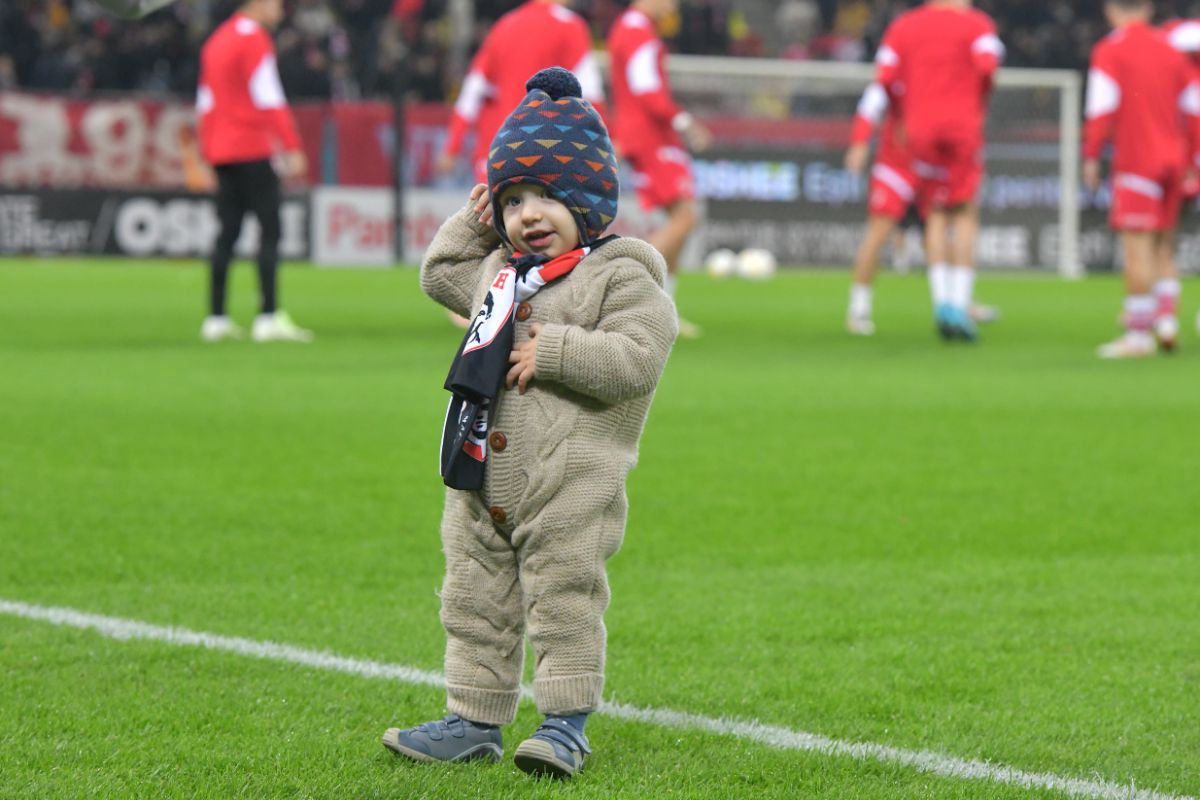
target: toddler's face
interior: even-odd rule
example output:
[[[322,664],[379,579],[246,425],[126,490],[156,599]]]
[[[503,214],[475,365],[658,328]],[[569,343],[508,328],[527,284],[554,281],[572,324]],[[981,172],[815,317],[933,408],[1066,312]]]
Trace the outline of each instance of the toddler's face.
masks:
[[[546,195],[544,187],[534,184],[517,184],[508,187],[501,192],[500,201],[505,232],[516,250],[528,254],[539,254],[551,258],[566,253],[579,247],[579,233],[574,217],[564,204]]]

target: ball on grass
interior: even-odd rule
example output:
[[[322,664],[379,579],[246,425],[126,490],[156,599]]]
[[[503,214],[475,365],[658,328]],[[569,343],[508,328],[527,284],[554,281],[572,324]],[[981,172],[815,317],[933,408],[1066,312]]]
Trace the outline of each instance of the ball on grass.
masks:
[[[722,248],[712,251],[706,258],[704,264],[706,272],[713,278],[724,279],[732,276],[737,271],[737,255],[732,249]]]
[[[775,257],[770,251],[760,248],[746,248],[737,257],[736,271],[741,278],[752,280],[766,280],[773,276],[777,268],[777,263]]]

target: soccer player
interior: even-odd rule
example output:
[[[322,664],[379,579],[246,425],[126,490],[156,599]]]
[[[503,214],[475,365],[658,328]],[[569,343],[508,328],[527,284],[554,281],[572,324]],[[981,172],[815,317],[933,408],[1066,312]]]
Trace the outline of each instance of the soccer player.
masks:
[[[929,276],[937,326],[943,338],[975,341],[978,332],[970,315],[974,282],[974,252],[980,218],[976,198],[983,174],[984,123],[993,77],[1003,58],[1004,49],[990,16],[972,8],[969,0],[931,0],[901,15],[888,27],[877,55],[877,80],[892,98],[903,97],[901,112],[915,176],[918,201],[926,210],[926,246],[929,263]]]
[[[855,258],[846,326],[851,335],[869,336],[874,334],[873,311],[873,283],[881,251],[890,236],[911,215],[921,220],[925,213],[916,206],[916,177],[913,173],[904,137],[896,131],[901,124],[898,103],[894,103],[879,84],[871,83],[859,101],[851,134],[851,144],[845,156],[845,168],[855,175],[864,173],[869,156],[869,143],[874,131],[879,130],[879,145],[871,171],[868,192],[868,217],[865,235]],[[974,322],[989,322],[999,318],[999,311],[993,306],[971,303],[968,313]]]
[[[251,332],[254,341],[312,341],[312,332],[299,328],[277,304],[278,247],[280,238],[281,185],[270,159],[280,146],[282,150],[282,168],[288,176],[301,176],[306,170],[306,161],[294,120],[284,95],[277,68],[274,47],[268,31],[278,25],[284,13],[282,0],[246,0],[235,14],[218,27],[202,48],[197,103],[201,145],[204,158],[215,167],[217,179],[216,204],[220,227],[211,258],[210,311],[200,332],[205,342],[242,337],[242,330],[225,314],[227,275],[246,211],[254,212],[261,230],[257,263],[261,304]]]
[[[1177,50],[1187,56],[1193,67],[1193,77],[1200,81],[1200,20],[1190,19],[1174,19],[1164,24],[1161,29],[1167,34],[1169,43]],[[1158,322],[1158,320],[1177,319],[1180,283],[1177,271],[1171,274],[1158,274],[1153,285],[1156,302],[1156,329],[1160,334],[1169,333],[1170,321]],[[1200,180],[1193,174],[1190,179],[1185,180],[1183,191],[1185,209],[1200,197]],[[1200,311],[1196,318],[1196,330],[1200,333]],[[1166,268],[1164,263],[1159,269]],[[1173,258],[1170,263],[1175,266]]]
[[[872,83],[865,91],[858,105],[851,136],[851,145],[846,154],[845,163],[847,170],[855,174],[863,174],[869,155],[869,142],[874,131],[879,128],[879,145],[874,164],[871,169],[868,193],[868,218],[865,236],[856,255],[846,326],[851,335],[871,336],[876,330],[872,319],[873,296],[872,284],[881,250],[894,229],[904,218],[915,199],[916,177],[912,175],[908,153],[896,131],[899,117],[898,106],[890,101],[886,91],[878,83]]]
[[[664,257],[668,265],[668,291],[673,295],[680,254],[698,219],[691,160],[683,141],[696,150],[705,150],[711,139],[709,132],[673,100],[664,67],[666,50],[656,27],[678,10],[678,0],[635,0],[613,25],[608,38],[613,99],[613,140],[634,172],[635,186],[643,209],[665,209],[668,221],[648,239]],[[699,327],[681,318],[679,322],[680,336],[698,337]]]
[[[1104,13],[1114,30],[1093,48],[1086,96],[1083,179],[1094,192],[1101,184],[1100,156],[1110,139],[1113,145],[1111,226],[1118,233],[1123,251],[1126,294],[1122,318],[1126,333],[1097,349],[1100,358],[1135,358],[1153,355],[1157,345],[1167,351],[1175,346],[1178,324],[1174,314],[1177,290],[1167,306],[1160,308],[1153,293],[1154,277],[1175,276],[1174,237],[1186,174],[1194,171],[1197,125],[1200,121],[1200,88],[1185,57],[1171,46],[1164,35],[1150,26],[1154,6],[1147,0],[1107,0]]]
[[[538,70],[561,65],[574,73],[582,86],[583,96],[603,114],[603,85],[599,68],[592,53],[590,33],[583,18],[565,7],[566,0],[529,0],[499,19],[491,28],[473,59],[454,108],[447,141],[438,163],[439,172],[451,171],[461,152],[466,134],[473,130],[475,137],[472,164],[477,182],[486,182],[488,149],[496,133],[508,115],[525,97],[525,81]]]

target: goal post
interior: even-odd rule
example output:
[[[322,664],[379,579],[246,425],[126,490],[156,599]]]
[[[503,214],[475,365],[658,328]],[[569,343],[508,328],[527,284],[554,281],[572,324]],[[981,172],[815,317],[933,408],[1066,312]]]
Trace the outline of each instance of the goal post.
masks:
[[[865,219],[866,180],[846,173],[841,164],[858,98],[876,74],[872,64],[672,55],[666,61],[672,89],[680,103],[708,123],[715,135],[715,148],[696,157],[698,192],[707,205],[702,248],[761,246],[778,253],[781,263],[823,265],[851,262]],[[1079,164],[1082,76],[1070,70],[1002,68],[998,74],[988,119],[987,175],[981,195],[980,266],[986,269],[1032,269],[1054,271],[1065,278],[1081,277]]]

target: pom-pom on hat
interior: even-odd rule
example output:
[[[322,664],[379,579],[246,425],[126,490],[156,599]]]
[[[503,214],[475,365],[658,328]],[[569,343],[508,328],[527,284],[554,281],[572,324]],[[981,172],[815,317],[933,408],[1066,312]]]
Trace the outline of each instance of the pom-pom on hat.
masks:
[[[534,74],[526,84],[527,95],[505,121],[493,140],[488,155],[487,175],[494,211],[494,223],[502,239],[507,240],[499,198],[505,187],[520,183],[531,183],[544,186],[547,194],[567,206],[577,222],[582,243],[586,244],[601,237],[617,214],[618,196],[617,161],[607,129],[593,106],[581,97],[581,86],[573,73],[560,67],[552,67]]]

